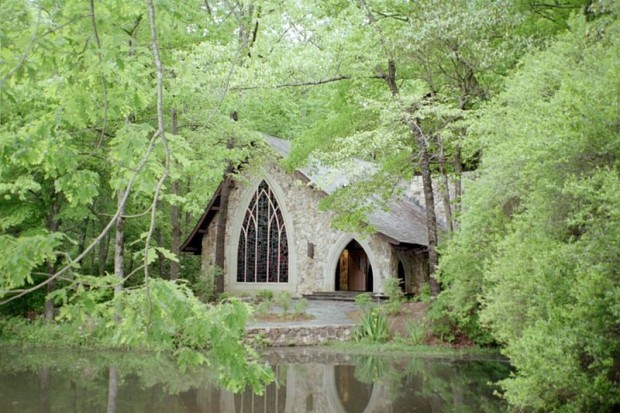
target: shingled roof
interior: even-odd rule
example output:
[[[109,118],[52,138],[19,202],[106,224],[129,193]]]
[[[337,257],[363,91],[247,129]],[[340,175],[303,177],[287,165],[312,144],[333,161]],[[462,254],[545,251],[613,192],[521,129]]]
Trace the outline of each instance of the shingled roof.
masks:
[[[390,201],[386,209],[379,208],[369,215],[368,222],[377,232],[385,237],[393,244],[410,244],[424,246],[428,246],[428,240],[425,209],[414,198],[407,196]],[[349,184],[351,180],[345,172],[340,171],[332,167],[317,165],[297,169],[297,175],[308,184],[328,195],[340,188]],[[200,253],[202,235],[208,227],[219,208],[219,204],[221,185],[219,186],[198,223],[181,248],[185,252]],[[269,136],[265,136],[266,143],[279,155],[284,158],[289,157],[291,150],[290,141]],[[363,170],[372,172],[376,169],[371,163],[359,160]]]

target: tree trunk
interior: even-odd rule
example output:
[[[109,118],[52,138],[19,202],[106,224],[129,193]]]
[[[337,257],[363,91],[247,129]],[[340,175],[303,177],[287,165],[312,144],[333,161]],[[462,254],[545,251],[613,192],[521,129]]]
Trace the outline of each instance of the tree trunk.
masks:
[[[455,198],[454,211],[458,218],[461,208],[462,186],[462,173],[461,152],[461,148],[457,145],[454,156],[453,160],[455,175],[455,193],[454,191]],[[454,230],[458,230],[458,219],[453,217],[453,224]]]
[[[220,194],[220,204],[218,213],[216,238],[215,259],[215,264],[218,268],[223,269],[225,260],[225,233],[227,222],[227,216],[230,190],[232,181],[229,175],[232,169],[230,165],[227,168]],[[215,280],[215,293],[222,293],[224,290],[224,273],[216,274]]]
[[[47,226],[50,233],[58,232],[59,227],[58,216],[58,205],[57,196],[55,190],[52,190],[51,200]],[[45,303],[44,316],[46,321],[49,322],[53,321],[55,313],[54,303],[52,299],[46,299]],[[56,258],[52,258],[47,261],[47,271],[50,278],[55,275]],[[53,280],[47,284],[46,291],[48,295],[53,292],[55,288],[55,280]]]
[[[165,244],[164,240],[163,233],[159,228],[154,229],[154,234],[157,241],[158,247],[163,248],[165,248]],[[165,268],[165,257],[161,254],[157,254],[158,256],[158,264],[159,274],[162,279],[165,273],[166,273]]]
[[[440,190],[442,195],[442,199],[444,206],[444,213],[447,225],[450,232],[454,231],[453,225],[453,221],[451,201],[450,192],[449,179],[445,169],[445,163],[446,161],[444,152],[443,141],[439,137],[439,144],[440,148],[439,157],[439,162],[440,174],[442,179],[442,183],[440,186]]]
[[[110,243],[111,238],[109,234],[106,234],[99,244],[98,257],[99,262],[98,263],[98,272],[100,276],[105,275],[105,272]]]
[[[55,312],[54,303],[52,299],[46,299],[45,303],[44,316],[47,323],[53,321]],[[55,267],[54,262],[48,261],[47,267],[48,271],[48,277],[52,277],[55,273]],[[48,295],[53,292],[55,288],[55,280],[53,280],[47,284],[47,288],[46,291]]]
[[[180,240],[181,236],[180,215],[179,205],[175,202],[171,207],[171,251],[178,259],[180,256]],[[180,268],[179,262],[172,261],[170,264],[170,280],[176,280],[179,278]],[[178,128],[177,117],[177,113],[175,109],[171,109],[171,132],[173,135],[177,134]],[[173,198],[179,195],[180,187],[178,180],[173,180],[171,187]]]
[[[432,296],[437,296],[440,291],[439,285],[435,277],[435,273],[438,262],[437,247],[438,240],[437,233],[437,223],[435,209],[435,204],[432,184],[432,180],[428,150],[425,144],[419,142],[424,142],[424,138],[417,141],[421,148],[421,160],[420,164],[422,175],[424,195],[425,200],[428,235],[429,271]]]
[[[227,222],[227,218],[229,203],[229,196],[232,185],[232,180],[231,175],[233,171],[233,164],[229,160],[224,175],[224,179],[220,195],[220,202],[218,214],[216,239],[215,254],[215,264],[219,269],[223,270],[225,261],[225,242],[226,240],[225,233]],[[224,292],[224,279],[225,275],[223,271],[215,276],[215,292],[218,294]],[[234,139],[229,139],[227,143],[227,149],[231,150],[234,146]],[[238,113],[235,111],[231,113],[231,118],[235,123],[238,119]]]
[[[88,229],[91,222],[89,218],[86,218],[83,222],[83,229],[78,247],[78,255],[80,255],[84,250],[86,246],[86,241],[88,233]]]
[[[413,135],[414,145],[418,148],[419,154],[419,165],[422,175],[426,214],[428,237],[429,271],[431,291],[432,296],[437,296],[440,291],[439,285],[434,276],[438,262],[437,247],[437,222],[435,210],[435,203],[432,184],[432,178],[430,164],[430,157],[427,142],[427,138],[419,124],[411,118],[411,114],[406,109],[404,112],[404,120]],[[396,66],[393,59],[388,59],[388,72],[383,74],[383,78],[396,101],[400,102],[400,98],[398,86],[396,82]],[[373,17],[369,10],[369,17]]]
[[[434,276],[438,262],[437,247],[438,238],[437,233],[437,223],[435,209],[435,203],[433,191],[431,170],[430,165],[430,159],[426,137],[418,124],[410,118],[406,118],[407,125],[412,133],[415,143],[419,151],[419,165],[422,176],[425,203],[428,238],[429,270],[431,292],[432,296],[437,296],[440,291],[439,285]]]
[[[124,226],[125,220],[124,216],[125,208],[121,202],[126,191],[122,190],[118,194],[118,207],[119,215],[116,224],[114,259],[114,275],[119,278],[119,283],[115,286],[114,291],[115,298],[119,296],[123,288],[124,270]],[[115,310],[115,319],[116,323],[120,323],[120,310],[117,302]]]

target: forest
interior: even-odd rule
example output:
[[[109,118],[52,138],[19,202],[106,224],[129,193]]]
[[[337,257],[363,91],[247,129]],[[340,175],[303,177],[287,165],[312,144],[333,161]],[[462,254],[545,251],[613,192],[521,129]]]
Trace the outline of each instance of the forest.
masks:
[[[255,351],[240,340],[248,309],[235,301],[205,309],[203,301],[222,291],[218,281],[201,274],[199,258],[180,253],[180,246],[223,178],[234,180],[248,159],[267,159],[268,150],[261,137],[265,134],[291,140],[293,151],[285,166],[294,170],[312,159],[355,171],[359,159],[374,163],[377,172],[326,197],[322,207],[336,214],[335,226],[352,230],[373,230],[364,225],[370,195],[387,201],[397,190],[399,181],[422,177],[426,206],[445,199],[445,216],[427,215],[432,327],[448,340],[464,335],[478,345],[499,347],[515,370],[501,385],[501,393],[515,411],[615,411],[620,406],[620,3],[614,0],[180,0],[37,1],[3,0],[0,4],[0,292],[0,337],[16,333],[25,318],[40,315],[42,333],[53,324],[65,343],[82,346],[145,347],[176,351],[184,363],[204,364],[203,343],[209,343],[211,361],[235,389],[247,381],[256,388],[273,374],[258,361]]]

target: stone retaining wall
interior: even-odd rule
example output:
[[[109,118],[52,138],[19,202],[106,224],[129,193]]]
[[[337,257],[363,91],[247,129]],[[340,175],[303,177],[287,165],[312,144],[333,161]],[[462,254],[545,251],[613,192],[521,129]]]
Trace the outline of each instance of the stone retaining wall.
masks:
[[[262,344],[273,347],[300,346],[307,346],[323,344],[329,341],[351,341],[353,330],[356,327],[352,325],[336,325],[332,326],[323,326],[273,327],[257,327],[246,329],[246,336],[248,340],[259,339]]]

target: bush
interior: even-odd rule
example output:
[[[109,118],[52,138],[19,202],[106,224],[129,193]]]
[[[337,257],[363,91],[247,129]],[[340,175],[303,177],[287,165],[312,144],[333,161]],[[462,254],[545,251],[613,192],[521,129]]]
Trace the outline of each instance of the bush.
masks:
[[[269,302],[273,301],[274,297],[274,293],[270,290],[264,289],[256,293],[256,300],[259,302],[265,301]]]
[[[293,316],[296,317],[303,316],[306,312],[306,310],[308,306],[308,301],[304,298],[302,298],[297,300],[293,306]]]
[[[275,302],[283,311],[286,316],[289,312],[291,307],[292,302],[292,298],[289,292],[285,291],[283,291],[278,293],[275,297]]]
[[[460,227],[442,251],[441,280],[450,292],[453,319],[461,326],[479,324],[490,330],[515,368],[514,375],[502,382],[504,396],[515,409],[521,411],[618,411],[620,406],[620,190],[620,143],[618,106],[620,37],[617,2],[609,2],[608,15],[597,15],[593,7],[590,19],[575,16],[569,23],[570,30],[555,39],[547,48],[528,57],[506,83],[505,90],[481,109],[469,128],[471,138],[478,139],[484,155],[475,180],[464,194]]]
[[[400,286],[400,281],[397,277],[392,277],[385,280],[383,284],[384,293],[388,296],[388,301],[384,305],[385,310],[389,315],[393,315],[398,314],[402,306],[406,301],[404,293]]]

